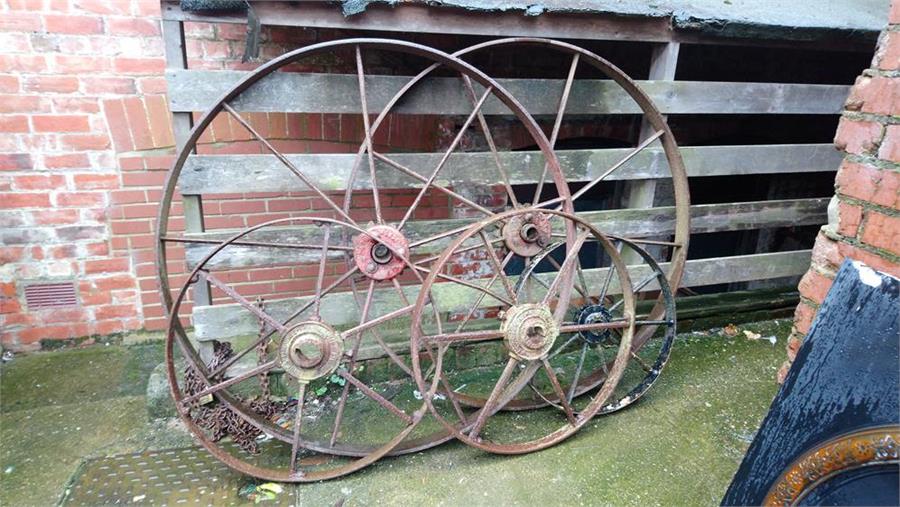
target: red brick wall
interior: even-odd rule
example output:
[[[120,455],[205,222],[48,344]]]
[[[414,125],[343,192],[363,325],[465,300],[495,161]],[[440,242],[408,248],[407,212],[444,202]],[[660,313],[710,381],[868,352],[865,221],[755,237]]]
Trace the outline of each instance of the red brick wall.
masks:
[[[877,270],[900,277],[900,122],[900,55],[900,0],[893,0],[888,27],[881,35],[872,66],[860,75],[850,93],[835,138],[835,146],[847,154],[836,176],[835,197],[832,202],[829,224],[822,228],[815,244],[810,268],[799,284],[801,300],[796,311],[793,331],[788,343],[788,360],[779,372],[778,379],[782,381],[831,284],[837,269],[845,258],[858,260]]]
[[[164,62],[158,0],[4,0],[0,2],[0,231],[0,341],[4,347],[19,350],[39,348],[41,340],[103,335],[142,328],[163,329],[166,320],[157,290],[153,230],[162,184],[174,157],[174,139],[165,95]],[[261,113],[247,115],[251,124],[284,152],[352,152],[362,139],[362,121],[358,116]],[[224,194],[203,200],[208,228],[244,227],[277,218],[326,210],[322,200],[302,195]],[[252,69],[260,63],[239,63],[246,29],[243,25],[185,23],[189,68]],[[313,288],[310,272],[301,267],[275,267],[230,272],[227,277],[243,295],[277,297]],[[375,140],[397,150],[428,149],[446,145],[451,128],[440,128],[444,119],[423,116],[414,121],[388,123]],[[201,153],[261,153],[261,147],[234,121],[222,115],[201,139]],[[74,281],[79,302],[78,308],[35,310],[25,306],[23,292],[26,283]],[[348,36],[336,30],[264,29],[261,56],[263,61],[308,43]],[[452,213],[445,195],[430,195],[416,218],[446,217]],[[386,219],[400,219],[410,202],[408,192],[399,192],[384,203]],[[298,70],[321,72],[348,71],[343,61],[325,59],[308,63]],[[175,248],[170,255],[173,285],[183,281],[183,254]],[[183,229],[180,204],[176,202],[169,230]]]
[[[15,349],[36,349],[40,340],[110,334],[142,326],[139,292],[132,258],[112,246],[111,213],[116,191],[128,183],[120,173],[103,101],[119,96],[144,96],[151,107],[165,109],[161,94],[164,90],[162,44],[159,34],[158,3],[150,1],[133,2],[84,0],[71,1],[11,0],[0,2],[0,212],[0,307],[0,328],[3,346]],[[23,284],[33,281],[61,281],[74,280],[81,305],[74,309],[30,311],[23,305]],[[159,137],[158,143],[171,145],[171,132],[167,138]]]

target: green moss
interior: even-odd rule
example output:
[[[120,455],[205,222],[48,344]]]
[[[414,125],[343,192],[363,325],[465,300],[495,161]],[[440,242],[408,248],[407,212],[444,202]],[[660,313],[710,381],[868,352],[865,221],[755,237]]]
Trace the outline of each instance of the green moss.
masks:
[[[641,401],[619,413],[594,419],[578,434],[556,447],[524,456],[494,456],[455,442],[417,454],[383,460],[361,472],[335,481],[288,488],[307,505],[329,505],[345,498],[345,505],[472,504],[515,505],[552,504],[678,505],[719,502],[776,390],[775,374],[784,357],[784,345],[791,323],[785,320],[741,326],[766,336],[776,335],[778,343],[710,332],[683,334],[676,341],[671,360],[657,383]],[[108,346],[20,356],[0,368],[0,472],[0,505],[45,505],[55,503],[82,459],[191,445],[191,438],[178,425],[167,421],[146,421],[146,398],[122,394],[139,392],[150,364],[160,362],[159,349],[149,344],[147,348]],[[399,424],[357,393],[351,400],[355,409],[347,413],[346,436],[380,441],[396,432]],[[559,419],[549,411],[512,414],[502,422],[510,432]],[[379,392],[403,408],[421,405],[409,385],[388,383],[377,387]],[[426,418],[412,435],[419,436],[439,429],[434,419]],[[331,421],[327,415],[309,428],[326,435]],[[229,472],[218,469],[204,478],[214,482]],[[232,500],[238,502],[236,486]],[[492,367],[480,367],[482,374]]]

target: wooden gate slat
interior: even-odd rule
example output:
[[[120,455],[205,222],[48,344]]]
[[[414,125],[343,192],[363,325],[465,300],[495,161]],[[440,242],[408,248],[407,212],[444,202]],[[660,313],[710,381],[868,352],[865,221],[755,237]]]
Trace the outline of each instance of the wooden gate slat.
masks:
[[[842,159],[841,154],[830,144],[781,144],[685,147],[680,148],[689,177],[836,171]],[[307,191],[307,187],[272,155],[193,155],[188,158],[179,178],[178,189],[183,194]],[[322,190],[330,191],[344,190],[356,154],[286,154],[287,158]],[[557,152],[562,168],[570,182],[588,181],[599,176],[630,152],[630,148],[567,150]],[[451,154],[436,183],[450,186],[462,182],[490,185],[500,183],[498,171],[484,169],[494,167],[490,152],[461,152]],[[605,179],[615,181],[670,177],[668,166],[661,148],[651,145]],[[513,185],[535,183],[544,167],[544,156],[538,152],[500,152],[501,159]],[[438,153],[395,153],[387,156],[423,176],[430,175],[442,154]],[[377,160],[379,188],[418,188],[422,183]],[[362,171],[354,188],[366,189],[371,187],[368,175]]]
[[[849,85],[684,81],[637,81],[663,114],[839,114],[849,91]],[[264,77],[231,104],[239,111],[323,113],[361,113],[356,76],[347,74],[313,74],[280,72]],[[173,111],[204,111],[248,73],[239,71],[173,70],[166,73],[170,106]],[[458,78],[428,78],[412,89],[395,109],[396,113],[419,114],[466,115],[471,112],[471,102]],[[641,112],[636,103],[611,80],[576,80],[573,85],[567,109],[569,114],[633,114]],[[551,115],[556,113],[558,92],[565,81],[556,79],[498,79],[499,84],[505,88],[533,115]],[[366,77],[369,112],[380,112],[391,98],[410,78],[406,76],[371,75]],[[510,110],[492,96],[481,109],[487,115],[510,115]]]
[[[795,276],[804,273],[808,268],[811,250],[796,251],[701,259],[687,261],[682,286],[693,287],[714,284]],[[220,340],[257,333],[257,317],[235,303],[194,307],[193,320],[195,336],[198,340]],[[323,319],[336,327],[356,325],[359,319],[352,293],[345,292],[324,300],[321,309]],[[472,289],[455,284],[436,284],[433,296],[439,301],[442,310],[460,309],[465,310],[472,300]],[[373,302],[372,318],[400,308],[400,303],[394,288],[389,287],[376,290]],[[266,311],[276,318],[283,319],[305,302],[310,300],[311,296],[267,302]],[[585,269],[586,280],[589,291],[598,290],[606,276],[609,268]],[[636,267],[629,273],[633,280],[639,280],[650,273],[645,265]],[[406,288],[407,295],[413,302],[417,296],[418,286]],[[614,282],[611,287],[613,294],[618,289]],[[488,305],[488,298],[484,298],[483,304]],[[653,290],[652,284],[644,290]]]

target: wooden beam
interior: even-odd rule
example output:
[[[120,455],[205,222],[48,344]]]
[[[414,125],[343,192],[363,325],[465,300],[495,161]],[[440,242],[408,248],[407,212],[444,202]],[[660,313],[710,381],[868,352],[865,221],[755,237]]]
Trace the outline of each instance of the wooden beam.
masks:
[[[837,171],[842,159],[841,154],[830,144],[799,144],[795,145],[753,145],[682,147],[681,151],[689,177],[759,174]],[[179,178],[178,189],[184,195],[215,193],[279,192],[308,190],[297,177],[271,155],[248,154],[244,155],[193,155],[188,158]],[[287,154],[288,158],[322,190],[333,191],[343,190],[351,172],[354,154]],[[557,152],[564,173],[569,182],[588,181],[599,176],[630,152],[631,148],[616,149],[566,150]],[[483,170],[493,164],[490,152],[462,152],[451,155],[437,184],[448,185],[463,182],[491,185],[500,183],[497,172]],[[621,168],[606,177],[610,181],[660,178],[670,177],[666,159],[658,143],[654,143]],[[509,173],[512,185],[534,183],[540,176],[544,164],[543,155],[538,152],[501,152],[500,156]],[[397,154],[388,154],[399,163],[427,177],[440,160],[441,153]],[[421,183],[377,160],[379,187],[384,188],[418,188]],[[367,173],[362,173],[355,186],[361,189],[371,188]]]
[[[163,20],[162,29],[167,69],[183,71],[187,68],[187,60],[183,22],[171,20]],[[185,226],[187,232],[198,233],[204,231],[204,221],[202,207],[202,197],[198,195],[185,195],[183,199]],[[174,139],[178,150],[182,150],[190,134],[192,126],[192,114],[188,112],[181,112],[173,111],[172,115]],[[200,281],[193,292],[193,299],[196,304],[205,305],[211,304],[211,298],[209,284],[205,281]],[[205,349],[204,354],[210,352]]]
[[[678,81],[638,81],[663,114],[840,114],[850,86],[812,84]],[[262,79],[231,103],[239,111],[286,112],[361,113],[355,74],[309,74],[276,72]],[[170,108],[174,111],[205,111],[248,72],[236,71],[175,70],[166,72]],[[413,88],[395,110],[399,113],[420,114],[465,115],[471,113],[471,103],[459,78],[428,78]],[[636,103],[611,80],[578,80],[573,83],[567,114],[635,114],[641,112]],[[546,91],[562,89],[562,81],[555,79],[497,79],[533,115],[553,115],[557,110],[556,96]],[[370,112],[380,112],[386,104],[410,78],[403,76],[367,75],[367,103]],[[511,115],[509,109],[492,96],[481,110],[487,115]],[[484,89],[475,84],[478,94]]]
[[[680,43],[674,42],[654,45],[651,57],[649,79],[658,80],[674,81],[680,48]],[[652,208],[657,200],[657,179],[643,179],[634,181],[629,181],[624,184],[624,199],[626,208]],[[645,117],[641,121],[637,145],[643,142],[654,134],[655,130]],[[636,252],[629,250],[623,254],[625,262],[636,262],[641,258]],[[649,253],[654,256],[658,255],[657,249],[650,248]],[[671,204],[671,202],[660,201],[660,203]],[[663,187],[663,194],[667,190],[672,191]],[[664,181],[658,182],[665,185]]]
[[[689,260],[686,264],[683,286],[693,287],[738,281],[778,278],[797,275],[807,271],[811,250]],[[258,333],[257,317],[235,303],[211,306],[196,306],[193,311],[194,335],[199,341],[220,340]],[[331,325],[344,328],[358,324],[359,317],[352,293],[344,292],[322,300],[321,317]],[[432,294],[442,311],[467,310],[472,300],[473,289],[450,283],[435,284]],[[373,302],[372,318],[400,308],[400,303],[394,288],[390,287],[376,290]],[[266,302],[267,313],[278,319],[284,319],[303,303],[310,300],[311,296]],[[586,269],[585,276],[589,291],[598,290],[608,273],[608,268]],[[640,280],[650,273],[647,265],[629,267],[631,280]],[[417,297],[418,286],[408,286],[405,291],[411,302]],[[612,294],[619,290],[615,281],[610,288]],[[482,299],[483,306],[491,306],[490,298]],[[653,284],[647,286],[644,290],[654,290]]]
[[[691,206],[691,230],[694,234],[782,227],[797,225],[817,225],[827,223],[828,198],[802,199],[699,205]],[[608,234],[626,237],[646,237],[673,234],[675,225],[675,207],[664,207],[583,212],[578,215]],[[283,264],[310,263],[319,260],[319,251],[257,246],[230,246],[220,251],[206,266],[213,269],[261,267]],[[322,244],[323,229],[313,226],[266,227],[247,236],[247,240],[285,244]],[[437,221],[431,220],[410,222],[406,231],[409,239],[413,241],[465,225],[472,221],[453,219]],[[189,243],[185,245],[186,262],[191,269],[202,260],[214,245],[207,243]],[[415,249],[414,255],[435,255],[449,244],[450,238],[433,242]],[[237,232],[231,230],[186,235],[190,238],[207,241],[223,241]],[[342,258],[342,252],[331,250],[330,255],[335,259]],[[332,233],[330,245],[339,245]]]
[[[674,41],[692,43],[822,49],[871,53],[877,30],[852,38],[839,31],[813,31],[793,28],[779,31],[783,38],[770,37],[742,38],[722,36],[720,30],[673,29],[674,22],[671,16],[630,16],[585,12],[573,4],[572,12],[544,12],[536,16],[525,16],[522,9],[498,10],[483,12],[445,6],[436,7],[425,2],[395,2],[367,5],[364,15],[344,16],[340,7],[332,2],[317,1],[289,2],[254,2],[254,9],[263,25],[386,32],[388,36],[404,36],[410,33],[410,27],[415,27],[415,33],[427,33],[503,37],[519,36],[570,39],[658,42]],[[175,0],[162,1],[162,19],[216,23],[247,23],[246,15],[242,13],[210,13],[182,11]]]
[[[669,40],[672,36],[670,20],[664,17],[630,17],[596,14],[588,16],[581,13],[557,13],[526,17],[521,11],[479,13],[464,9],[440,8],[409,2],[396,5],[369,5],[364,16],[345,17],[339,6],[329,2],[307,2],[296,5],[286,2],[254,2],[254,9],[262,24],[270,26],[295,26],[307,28],[328,28],[390,32],[407,34],[413,26],[416,32],[464,35],[544,37],[566,39],[661,41]],[[182,11],[176,2],[164,2],[162,10],[162,18],[188,21],[246,23],[246,17],[243,13],[214,15]]]

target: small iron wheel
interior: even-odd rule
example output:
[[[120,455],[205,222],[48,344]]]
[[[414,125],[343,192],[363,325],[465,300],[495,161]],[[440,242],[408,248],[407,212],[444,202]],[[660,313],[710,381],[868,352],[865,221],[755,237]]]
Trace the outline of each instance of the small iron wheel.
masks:
[[[520,454],[547,448],[574,434],[600,410],[613,391],[628,362],[634,328],[634,297],[627,270],[612,242],[598,230],[574,215],[552,210],[539,211],[551,226],[551,237],[566,237],[561,231],[574,229],[575,237],[547,245],[536,256],[521,256],[517,249],[494,240],[511,234],[502,224],[521,223],[524,230],[531,222],[523,219],[537,210],[513,210],[471,227],[446,248],[426,279],[412,314],[411,349],[415,378],[433,416],[460,440],[472,446],[498,454]],[[594,394],[580,398],[577,405],[563,392],[560,369],[550,362],[555,350],[582,333],[613,329],[621,333],[615,359],[603,386]],[[593,277],[613,271],[622,294],[621,317],[604,322],[580,323],[573,320],[586,299],[574,281],[581,276]],[[492,267],[485,278],[467,281],[441,279],[441,273],[466,249],[466,255],[476,255]],[[547,399],[556,397],[564,413],[561,421],[553,408],[522,413],[503,412],[502,408],[513,400],[532,397],[532,391]],[[610,267],[583,271],[581,261],[594,249],[610,258]],[[487,401],[474,412],[457,403],[459,397],[481,395]],[[477,358],[480,364],[468,366],[466,357]],[[419,351],[438,349],[428,357]],[[520,237],[532,237],[525,231]]]
[[[409,437],[426,411],[425,403],[412,397],[412,382],[406,382],[408,393],[387,393],[383,383],[365,377],[358,360],[363,336],[411,312],[411,305],[404,306],[397,297],[393,309],[382,306],[375,315],[375,300],[387,297],[385,289],[376,289],[377,279],[367,278],[355,268],[337,276],[326,276],[322,268],[316,281],[314,295],[298,299],[296,307],[273,301],[271,309],[247,300],[227,280],[228,271],[216,263],[224,250],[245,244],[256,235],[265,235],[267,229],[300,224],[323,228],[322,235],[364,236],[377,244],[385,244],[393,259],[398,259],[418,280],[422,278],[405,253],[381,236],[335,219],[318,217],[280,219],[248,228],[214,247],[195,267],[175,298],[166,344],[167,366],[172,395],[178,412],[187,427],[213,455],[238,471],[269,480],[303,482],[333,478],[355,471],[379,459]],[[228,352],[215,357],[213,363],[202,360],[177,314],[188,292],[201,279],[210,283],[215,291],[236,302],[260,321],[260,337],[234,351],[231,345],[216,347]],[[350,405],[380,420],[381,431],[366,436],[345,409]],[[319,251],[305,252],[299,247],[298,259],[318,255],[322,267],[328,257],[340,255],[352,247],[325,243]],[[255,453],[241,452],[232,443],[240,441],[238,430],[257,437],[249,446]],[[356,312],[357,283],[365,285],[362,309]],[[312,391],[334,384],[331,397],[320,397]],[[221,426],[212,431],[207,417],[218,417]],[[188,365],[184,379],[176,370],[176,362]],[[269,392],[273,383],[281,387],[281,393]],[[333,454],[324,458],[313,453]],[[298,247],[285,242],[284,248]],[[348,397],[350,386],[356,390]]]
[[[658,379],[670,356],[676,333],[676,309],[674,296],[668,284],[665,272],[652,255],[635,243],[622,238],[609,238],[621,251],[630,250],[642,259],[643,264],[629,266],[629,275],[638,281],[633,288],[635,295],[659,293],[655,298],[638,301],[639,308],[644,307],[635,318],[635,333],[628,359],[628,365],[611,398],[597,414],[602,415],[620,410],[634,403],[643,396]],[[585,331],[573,336],[551,354],[551,363],[566,363],[565,357],[569,355],[569,363],[577,357],[573,374],[562,387],[569,401],[603,385],[614,362],[622,336],[618,329],[603,329],[598,331]],[[610,322],[622,318],[624,299],[615,280],[616,272],[610,271],[608,276],[575,312],[574,321],[580,324],[599,322]],[[535,410],[549,404],[562,409],[557,396],[532,393],[532,397],[522,397],[512,400],[502,408],[507,411]],[[460,404],[477,408],[484,406],[486,399],[458,394],[456,398]],[[532,270],[522,275],[525,286],[537,273]],[[588,293],[579,279],[575,289]]]

